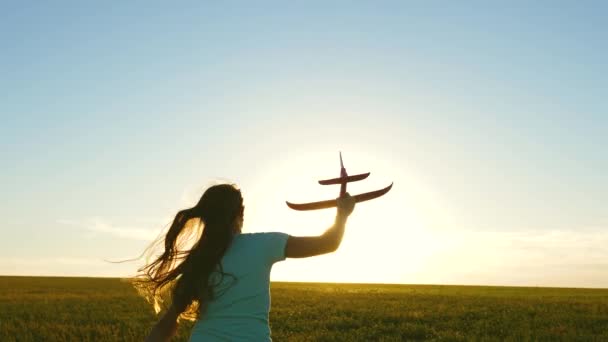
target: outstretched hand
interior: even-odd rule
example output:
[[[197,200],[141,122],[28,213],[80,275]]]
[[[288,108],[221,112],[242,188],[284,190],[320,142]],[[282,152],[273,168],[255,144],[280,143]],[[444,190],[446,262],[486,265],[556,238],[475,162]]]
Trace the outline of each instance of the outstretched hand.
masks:
[[[353,211],[356,203],[355,198],[351,196],[347,191],[346,193],[338,198],[337,199],[338,216],[344,217],[345,218],[349,216]]]

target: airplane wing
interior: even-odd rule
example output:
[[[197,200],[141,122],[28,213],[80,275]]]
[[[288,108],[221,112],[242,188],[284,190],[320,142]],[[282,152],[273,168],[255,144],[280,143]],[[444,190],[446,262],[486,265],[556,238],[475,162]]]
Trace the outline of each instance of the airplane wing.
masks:
[[[337,200],[333,199],[333,200],[320,201],[316,202],[296,204],[297,203],[285,202],[291,209],[303,211],[308,210],[326,209],[327,208],[337,207]],[[380,197],[390,191],[394,183],[391,183],[390,185],[382,189],[370,192],[359,194],[354,196],[356,203],[362,202]]]
[[[344,182],[350,182],[359,181],[367,178],[370,174],[369,172],[367,173],[343,177],[336,178],[324,180],[318,180],[319,184],[323,185],[340,184]]]

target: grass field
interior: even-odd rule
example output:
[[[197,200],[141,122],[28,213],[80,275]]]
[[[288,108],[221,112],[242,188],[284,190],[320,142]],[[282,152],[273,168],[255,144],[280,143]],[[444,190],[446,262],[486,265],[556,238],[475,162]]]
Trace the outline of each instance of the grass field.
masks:
[[[271,327],[274,341],[339,341],[458,340],[553,340],[608,341],[608,289],[582,289],[401,285],[316,284],[302,283],[272,283]],[[141,341],[156,320],[151,307],[140,298],[128,284],[117,279],[94,278],[0,277],[0,341]],[[188,339],[191,324],[181,324],[177,341],[184,341]]]

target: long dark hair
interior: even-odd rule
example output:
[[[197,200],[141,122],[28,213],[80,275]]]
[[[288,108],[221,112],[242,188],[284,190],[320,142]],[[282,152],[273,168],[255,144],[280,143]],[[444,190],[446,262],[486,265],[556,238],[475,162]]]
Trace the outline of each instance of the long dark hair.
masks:
[[[237,219],[242,223],[244,211],[243,200],[240,190],[233,184],[220,184],[208,188],[195,206],[178,212],[165,236],[156,240],[148,249],[160,243],[164,243],[164,252],[153,261],[138,269],[138,275],[133,279],[133,284],[140,294],[153,304],[157,313],[167,306],[167,295],[170,295],[171,302],[181,319],[197,320],[203,312],[207,302],[215,297],[214,285],[210,281],[210,276],[215,270],[223,277],[224,273],[220,261],[232,241],[233,235],[241,230]]]

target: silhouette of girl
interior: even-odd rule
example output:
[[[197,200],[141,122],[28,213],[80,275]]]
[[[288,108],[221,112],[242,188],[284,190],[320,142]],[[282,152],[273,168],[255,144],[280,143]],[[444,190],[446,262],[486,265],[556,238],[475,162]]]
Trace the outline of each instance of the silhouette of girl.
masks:
[[[272,265],[287,258],[304,258],[334,252],[341,243],[347,219],[354,209],[355,201],[348,193],[339,198],[335,222],[323,235],[307,237],[297,237],[282,233],[241,233],[244,216],[243,198],[239,189],[234,184],[220,184],[208,188],[194,207],[178,212],[167,233],[161,241],[164,245],[164,252],[152,262],[138,270],[140,274],[135,278],[134,285],[154,306],[158,314],[162,305],[165,309],[164,314],[152,329],[145,341],[168,341],[176,332],[180,318],[196,321],[191,334],[190,341],[271,341],[269,322],[270,299],[269,278]],[[199,238],[188,249],[184,246],[192,237]],[[170,300],[162,300],[169,295]]]

